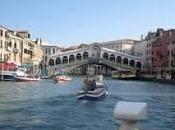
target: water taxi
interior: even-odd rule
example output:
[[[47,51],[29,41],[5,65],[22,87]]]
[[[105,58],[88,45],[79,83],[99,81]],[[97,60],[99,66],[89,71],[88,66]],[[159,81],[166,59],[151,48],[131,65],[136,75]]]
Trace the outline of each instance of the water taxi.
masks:
[[[105,83],[104,84],[102,76],[98,76],[97,78],[90,78],[92,79],[87,78],[84,80],[84,84],[80,91],[77,94],[77,98],[81,100],[83,99],[84,100],[99,100],[104,99],[107,93],[107,87]]]
[[[117,79],[124,79],[122,80],[135,79],[136,78],[136,74],[130,71],[114,71],[112,74],[112,78]]]
[[[57,76],[53,77],[53,80],[59,83],[61,83],[67,81],[71,81],[73,79],[67,75],[59,75],[61,76]]]

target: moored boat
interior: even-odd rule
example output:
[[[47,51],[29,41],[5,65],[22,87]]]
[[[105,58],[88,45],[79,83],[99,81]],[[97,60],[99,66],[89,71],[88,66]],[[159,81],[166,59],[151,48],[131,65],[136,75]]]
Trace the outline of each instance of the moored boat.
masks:
[[[12,81],[16,80],[16,75],[24,75],[24,72],[22,72],[20,67],[18,68],[17,69],[17,65],[13,63],[0,63],[0,80],[3,81],[1,80],[6,81]]]
[[[119,77],[119,75],[118,71],[113,71],[111,76],[112,76],[113,79],[118,79]]]
[[[17,72],[16,73],[15,80],[18,82],[24,82],[35,81],[39,81],[40,79],[40,77],[36,76],[31,76],[25,72],[28,70],[25,68],[19,68]]]
[[[35,81],[39,81],[41,79],[39,78],[29,77],[21,76],[17,76],[16,79],[16,81],[21,82]]]
[[[114,71],[112,74],[112,78],[115,79],[127,80],[131,79],[135,79],[136,78],[136,74],[134,72],[128,71]]]

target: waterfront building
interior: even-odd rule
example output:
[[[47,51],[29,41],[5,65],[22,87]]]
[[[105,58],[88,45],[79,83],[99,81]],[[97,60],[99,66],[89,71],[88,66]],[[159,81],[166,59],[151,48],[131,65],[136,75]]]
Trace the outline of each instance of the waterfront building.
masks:
[[[174,73],[175,67],[175,30],[173,29],[167,30],[161,29],[157,29],[157,31],[155,32],[149,32],[145,38],[139,42],[138,43],[134,48],[134,55],[138,56],[142,56],[141,57],[143,61],[143,66],[142,71],[144,71],[144,73],[152,74],[156,76],[158,77],[156,78],[165,78],[167,74],[167,73],[171,73],[174,78],[175,72]]]
[[[45,65],[47,65],[48,59],[48,57],[52,55],[59,54],[61,53],[62,48],[60,47],[49,45],[42,45],[43,53],[44,54],[43,57],[43,61]]]
[[[2,26],[0,26],[0,62],[3,63],[12,63],[16,65],[17,66],[33,66],[32,71],[34,73],[39,73],[39,70],[40,64],[42,60],[43,54],[41,46],[42,42],[41,44],[42,41],[37,39],[34,41],[31,39],[31,35],[28,31],[24,30],[18,31],[12,30]]]
[[[116,51],[117,51],[131,55],[133,55],[134,51],[134,47],[136,43],[137,44],[139,41],[131,39],[121,39],[123,40],[118,40],[105,42],[99,43],[104,47],[110,49],[112,49]]]

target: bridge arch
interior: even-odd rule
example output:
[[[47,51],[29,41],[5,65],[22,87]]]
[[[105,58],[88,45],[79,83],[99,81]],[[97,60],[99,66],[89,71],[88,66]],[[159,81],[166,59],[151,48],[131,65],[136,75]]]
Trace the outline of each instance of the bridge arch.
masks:
[[[79,52],[76,56],[77,61],[78,60],[81,60],[82,58],[81,54]]]
[[[56,65],[61,64],[61,58],[59,57],[57,57],[55,63],[56,61]]]
[[[141,62],[137,61],[136,63],[136,67],[140,69],[141,69],[142,65],[141,66]]]
[[[49,61],[49,66],[54,66],[54,61],[55,60],[51,59]]]
[[[71,63],[75,61],[75,56],[74,55],[70,55],[69,58],[69,62]]]
[[[129,65],[132,67],[136,66],[135,65],[135,61],[134,60],[130,60]]]
[[[122,62],[122,57],[121,56],[117,56],[116,61],[117,63],[121,64]]]
[[[83,52],[83,59],[87,59],[89,57],[89,53],[87,52]]]
[[[124,58],[123,60],[123,64],[126,65],[128,65],[128,61],[129,62],[127,58]]]
[[[103,58],[107,60],[108,60],[108,53],[106,52],[104,53],[103,54]]]
[[[115,61],[115,56],[116,55],[112,54],[110,56],[110,61]]]
[[[67,56],[63,56],[62,63],[64,64],[68,63],[68,57]]]

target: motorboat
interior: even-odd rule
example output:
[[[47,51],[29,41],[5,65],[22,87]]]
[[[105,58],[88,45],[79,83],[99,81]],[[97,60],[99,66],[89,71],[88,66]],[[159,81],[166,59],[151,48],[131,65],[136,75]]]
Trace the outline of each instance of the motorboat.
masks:
[[[113,79],[118,79],[119,77],[119,75],[118,71],[113,71],[111,76],[112,76]]]
[[[72,78],[66,75],[62,75],[60,76],[56,76],[52,79],[56,81],[56,82],[60,82],[61,84],[61,82],[70,81],[72,80]]]
[[[32,77],[18,76],[16,77],[16,81],[20,82],[24,82],[35,81],[40,81],[40,80],[39,76],[38,78]]]
[[[59,76],[58,79],[61,81],[71,81],[72,80],[71,77],[70,77],[66,75],[61,75],[63,76]]]
[[[14,81],[15,80],[15,76],[16,72],[14,71],[4,71],[2,72],[1,70],[0,76],[0,80],[7,81]]]
[[[26,68],[19,68],[16,73],[15,78],[16,81],[19,82],[24,82],[35,81],[39,81],[40,79],[40,77],[36,76],[32,76],[26,73],[27,69],[26,71]]]
[[[41,79],[50,79],[52,77],[50,76],[41,76]]]
[[[105,83],[100,79],[101,80],[95,79],[97,78],[93,79],[92,78],[90,79],[86,79],[84,80],[84,84],[80,91],[77,94],[77,98],[81,100],[83,99],[84,100],[99,100],[104,99],[107,93],[107,87]],[[94,83],[94,81],[96,85],[94,89],[88,89],[88,87],[92,87],[92,86]]]
[[[136,74],[130,71],[116,71],[112,72],[112,78],[115,79],[127,80],[131,79],[135,79],[136,78]]]

